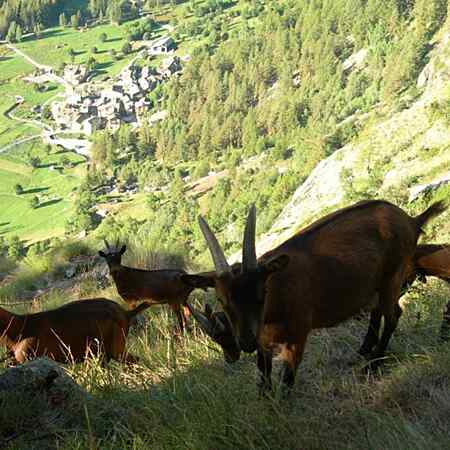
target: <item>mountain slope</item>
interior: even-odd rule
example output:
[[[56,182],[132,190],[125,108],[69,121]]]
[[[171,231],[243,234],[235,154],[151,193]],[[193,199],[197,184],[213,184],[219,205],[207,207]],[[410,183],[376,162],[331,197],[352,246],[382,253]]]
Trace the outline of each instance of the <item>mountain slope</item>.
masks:
[[[374,197],[381,198],[390,198],[394,190],[398,192],[400,202],[405,201],[422,185],[430,185],[436,180],[450,181],[450,22],[448,19],[430,56],[430,60],[418,78],[418,88],[423,89],[421,95],[404,110],[397,112],[385,111],[388,107],[379,106],[372,112],[365,116],[366,126],[356,142],[349,143],[318,164],[304,183],[300,185],[275,222],[270,231],[258,240],[257,251],[259,255],[270,249],[290,236],[301,227],[328,209],[333,209],[359,199]]]

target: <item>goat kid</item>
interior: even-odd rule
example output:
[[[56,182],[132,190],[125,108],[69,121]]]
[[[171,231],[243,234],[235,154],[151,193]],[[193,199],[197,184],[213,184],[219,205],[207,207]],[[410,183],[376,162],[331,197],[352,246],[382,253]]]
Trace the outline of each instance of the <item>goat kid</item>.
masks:
[[[150,306],[150,303],[143,303],[133,310],[126,311],[116,303],[110,300],[102,298],[96,298],[68,303],[56,309],[33,314],[15,314],[0,307],[0,344],[6,345],[9,352],[19,364],[30,358],[45,355],[59,362],[82,361],[92,352],[104,355],[107,361],[113,359],[130,363],[136,362],[137,358],[127,353],[126,348],[126,340],[131,320],[138,314]]]
[[[175,314],[177,319],[180,332],[183,333],[186,319],[188,315],[189,309],[183,310],[188,298],[194,287],[187,285],[181,281],[180,277],[187,273],[182,270],[171,269],[155,270],[146,270],[128,267],[121,264],[122,257],[126,250],[125,244],[119,249],[118,243],[114,250],[106,240],[105,241],[107,252],[99,251],[99,255],[105,259],[108,265],[110,273],[113,279],[119,294],[130,307],[134,307],[140,301],[147,301],[153,305],[160,304],[168,304]]]
[[[213,259],[216,273],[214,277],[199,275],[185,275],[181,278],[186,284],[200,288],[214,287],[241,350],[250,353],[257,350],[257,364],[261,374],[261,388],[265,390],[271,387],[272,356],[278,351],[283,361],[281,380],[285,387],[293,387],[297,369],[303,355],[308,334],[314,329],[334,326],[376,303],[371,312],[369,328],[359,352],[376,360],[382,358],[402,312],[398,302],[401,288],[412,265],[418,238],[426,222],[446,210],[442,202],[435,203],[418,217],[411,217],[398,207],[386,201],[376,200],[361,202],[328,215],[302,230],[273,250],[256,259],[255,240],[256,212],[254,205],[250,210],[244,234],[241,272],[237,273],[230,267],[216,238],[203,218],[198,218]],[[379,333],[382,317],[384,317],[384,329],[380,340]]]

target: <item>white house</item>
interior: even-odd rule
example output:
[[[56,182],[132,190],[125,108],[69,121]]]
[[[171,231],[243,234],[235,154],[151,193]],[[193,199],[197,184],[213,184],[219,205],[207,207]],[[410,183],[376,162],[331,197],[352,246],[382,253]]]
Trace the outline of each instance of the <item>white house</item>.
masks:
[[[165,54],[170,52],[170,51],[175,49],[175,43],[172,38],[168,36],[164,36],[154,41],[149,45],[148,49],[148,53],[151,57],[151,55]]]

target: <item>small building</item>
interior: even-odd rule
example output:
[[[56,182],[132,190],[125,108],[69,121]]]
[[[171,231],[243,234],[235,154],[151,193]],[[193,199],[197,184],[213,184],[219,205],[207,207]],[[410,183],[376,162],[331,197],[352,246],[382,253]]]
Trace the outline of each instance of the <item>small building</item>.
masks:
[[[181,66],[181,61],[179,57],[177,56],[173,56],[175,57],[169,57],[164,59],[158,69],[158,72],[162,77],[169,78],[175,73],[181,71],[182,67]]]
[[[78,85],[86,81],[88,77],[89,73],[87,67],[83,65],[67,65],[64,69],[63,78],[69,83],[73,85]]]
[[[168,36],[164,36],[154,41],[149,45],[148,49],[148,53],[150,56],[153,55],[164,54],[168,53],[172,51],[176,48],[176,44],[172,38]]]

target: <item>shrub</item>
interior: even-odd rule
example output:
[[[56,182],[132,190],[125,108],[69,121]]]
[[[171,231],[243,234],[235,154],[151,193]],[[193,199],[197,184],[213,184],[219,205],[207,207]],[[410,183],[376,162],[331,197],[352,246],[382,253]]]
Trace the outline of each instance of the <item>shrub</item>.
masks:
[[[201,178],[207,176],[210,170],[210,166],[208,161],[202,159],[196,167],[193,174],[194,179]]]
[[[14,187],[15,192],[17,195],[21,195],[23,192],[23,188],[21,184],[16,184]]]
[[[126,41],[122,47],[122,51],[124,55],[127,55],[131,53],[132,49],[132,47],[130,43]]]
[[[32,167],[34,168],[38,168],[41,163],[41,161],[40,157],[36,156],[30,156],[29,158],[29,162]]]
[[[104,32],[102,32],[99,37],[100,42],[103,43],[107,41],[107,34]]]
[[[37,196],[33,196],[30,200],[30,204],[31,208],[36,209],[39,205],[39,198]]]
[[[13,258],[11,259],[16,260],[22,257],[26,254],[26,251],[23,243],[18,236],[13,236],[7,241],[8,249],[8,257]]]

